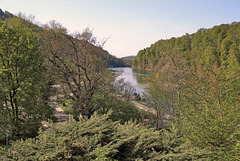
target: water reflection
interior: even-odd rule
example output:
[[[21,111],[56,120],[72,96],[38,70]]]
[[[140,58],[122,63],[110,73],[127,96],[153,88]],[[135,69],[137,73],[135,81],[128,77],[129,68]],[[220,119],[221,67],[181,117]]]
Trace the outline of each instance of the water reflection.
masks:
[[[126,82],[130,82],[136,89],[137,94],[138,93],[140,93],[144,92],[144,88],[146,87],[147,83],[147,77],[151,76],[150,75],[149,73],[145,71],[134,70],[133,71],[131,67],[122,67],[120,68],[111,68],[111,70],[120,71],[122,71],[122,74],[118,77],[119,79],[124,78]]]

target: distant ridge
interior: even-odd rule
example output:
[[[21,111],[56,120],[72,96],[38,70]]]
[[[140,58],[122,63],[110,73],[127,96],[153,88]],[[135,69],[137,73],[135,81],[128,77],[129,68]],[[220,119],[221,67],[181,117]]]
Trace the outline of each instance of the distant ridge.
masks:
[[[137,57],[135,56],[131,55],[133,56],[126,56],[121,58],[121,59],[125,64],[126,67],[131,67],[132,65],[132,61]]]
[[[0,8],[0,16],[5,16],[5,14]]]
[[[7,18],[15,16],[11,13],[7,11],[3,12],[1,8],[0,11],[0,18],[1,20],[5,20]]]
[[[133,55],[131,56],[126,56],[121,58],[121,59],[126,60],[132,60],[136,58],[137,57]]]

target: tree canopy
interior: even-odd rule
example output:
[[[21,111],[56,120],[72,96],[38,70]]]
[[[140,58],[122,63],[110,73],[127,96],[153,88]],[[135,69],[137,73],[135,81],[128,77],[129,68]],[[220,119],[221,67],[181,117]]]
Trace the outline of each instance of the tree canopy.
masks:
[[[132,64],[133,68],[138,69],[157,71],[161,69],[167,62],[165,58],[172,55],[178,55],[184,58],[188,61],[190,67],[196,68],[197,65],[200,65],[205,68],[212,67],[215,63],[218,67],[221,66],[225,68],[240,68],[240,45],[239,47],[240,40],[240,22],[234,22],[231,24],[223,24],[219,26],[214,26],[213,28],[207,29],[201,28],[195,33],[191,34],[186,34],[182,36],[177,38],[173,38],[166,40],[160,40],[153,44],[149,47],[139,51],[136,58]]]
[[[1,105],[0,103],[1,111],[1,129],[7,130],[14,136],[26,134],[31,134],[32,132],[36,132],[40,125],[41,125],[40,121],[48,116],[52,111],[47,104],[48,95],[48,90],[47,85],[45,81],[43,61],[42,57],[39,53],[38,46],[36,42],[36,39],[29,29],[21,25],[19,19],[13,19],[7,23],[5,22],[0,22],[0,73]]]

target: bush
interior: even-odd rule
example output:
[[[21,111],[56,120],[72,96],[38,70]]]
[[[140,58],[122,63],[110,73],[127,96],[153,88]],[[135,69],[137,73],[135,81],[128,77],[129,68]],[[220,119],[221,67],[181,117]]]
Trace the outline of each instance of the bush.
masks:
[[[102,97],[99,93],[99,95],[96,94],[93,98],[92,102],[91,102],[93,107],[94,106],[96,110],[97,108],[97,113],[103,115],[101,114],[105,114],[110,110],[112,110],[112,113],[110,117],[113,121],[120,121],[121,124],[123,124],[128,121],[132,120],[138,122],[142,122],[144,118],[145,119],[151,119],[151,120],[155,119],[155,116],[154,115],[150,113],[139,109],[133,105],[129,102],[121,100],[121,98],[109,96]]]
[[[109,113],[102,116],[94,115],[88,120],[80,119],[78,122],[71,118],[60,126],[53,126],[46,131],[40,131],[39,136],[33,139],[31,138],[24,141],[16,141],[8,151],[4,150],[0,150],[1,155],[0,159],[5,160],[67,160],[125,160],[123,161],[132,160],[153,160],[174,159],[178,160],[178,156],[179,154],[182,158],[186,152],[183,148],[179,148],[182,142],[176,132],[171,131],[165,132],[161,131],[157,131],[153,128],[147,128],[135,122],[129,121],[122,125],[118,122],[114,122],[108,117],[112,116]],[[192,155],[196,155],[197,153],[191,151],[187,153],[189,158]],[[170,138],[170,142],[167,138]],[[180,149],[182,150],[175,150]]]

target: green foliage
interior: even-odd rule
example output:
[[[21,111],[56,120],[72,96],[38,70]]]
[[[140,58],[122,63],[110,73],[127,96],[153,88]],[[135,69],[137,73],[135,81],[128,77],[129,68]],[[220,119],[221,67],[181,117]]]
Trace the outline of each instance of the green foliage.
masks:
[[[153,160],[207,160],[207,159],[210,154],[210,153],[208,150],[204,149],[200,149],[192,146],[190,142],[184,140],[184,139],[182,136],[182,131],[177,128],[175,124],[172,123],[168,128],[164,129],[161,130],[160,133],[162,145],[162,151],[161,155],[159,155],[155,156]]]
[[[152,114],[139,109],[130,103],[125,100],[122,100],[123,98],[115,96],[110,95],[110,93],[106,94],[102,93],[105,91],[100,91],[94,95],[92,102],[92,106],[96,107],[97,111],[98,114],[103,115],[101,114],[106,114],[109,110],[113,111],[113,112],[110,117],[113,121],[120,121],[121,124],[123,124],[128,121],[133,120],[133,121],[142,122],[144,118],[145,119],[155,119],[155,116]]]
[[[151,95],[152,106],[159,110],[163,114],[172,110],[173,116],[178,122],[161,131],[138,124],[144,118],[152,118],[152,116],[141,111],[117,97],[119,89],[115,88],[112,79],[107,72],[101,73],[101,82],[93,86],[94,92],[87,92],[82,98],[84,108],[90,103],[91,108],[98,111],[89,120],[80,118],[78,122],[72,118],[61,125],[53,126],[46,131],[40,131],[38,137],[14,142],[11,147],[0,147],[0,160],[7,160],[202,160],[206,159],[215,160],[239,160],[240,141],[239,118],[239,101],[240,82],[239,78],[240,60],[240,22],[224,25],[216,26],[211,29],[200,29],[194,34],[187,34],[181,37],[158,41],[150,47],[140,51],[132,63],[133,68],[158,71],[159,76],[152,80],[149,90]],[[0,139],[3,140],[7,129],[14,138],[36,135],[36,130],[41,126],[40,121],[50,116],[52,112],[47,103],[50,91],[47,85],[49,81],[60,82],[54,78],[65,75],[66,80],[77,75],[77,68],[73,68],[72,54],[68,53],[68,48],[72,46],[72,53],[80,51],[76,49],[73,42],[77,40],[79,35],[72,37],[67,34],[67,30],[58,24],[52,23],[51,33],[49,28],[42,29],[26,21],[15,18],[0,22]],[[88,83],[79,79],[96,76],[96,71],[100,70],[98,65],[102,64],[110,66],[123,66],[127,63],[110,55],[99,47],[89,45],[94,58],[103,58],[93,62],[92,68],[84,67],[78,80],[68,81],[68,86],[77,88],[78,92],[82,89],[84,83],[85,89],[99,78],[94,79]],[[67,61],[63,66],[69,66],[67,74],[50,75],[46,72],[57,73],[59,66],[53,69],[44,59],[48,47],[57,47],[49,54],[53,54],[54,58],[47,56],[53,62],[64,54],[67,55],[58,61]],[[64,110],[74,115],[74,104],[65,99],[59,102],[65,102]],[[85,32],[78,46],[89,40],[96,43],[96,40],[91,38],[92,33]],[[77,63],[79,67],[86,62],[81,57]],[[49,39],[40,36],[53,36],[54,39]],[[90,69],[90,75],[81,75]],[[78,82],[76,86],[72,86],[74,81]],[[49,40],[48,46],[44,40]],[[194,77],[190,79],[191,71]],[[56,34],[58,29],[61,34]],[[76,94],[74,89],[71,93]],[[85,58],[91,55],[86,54]],[[39,36],[39,40],[34,36]],[[46,33],[42,34],[43,29]],[[107,113],[111,110],[112,114]],[[55,55],[57,51],[59,55]]]
[[[57,101],[57,102],[62,109],[63,109],[66,114],[69,114],[74,115],[74,101],[70,99],[68,99],[64,97],[63,98],[59,98]],[[66,105],[63,105],[64,104]]]
[[[125,67],[131,67],[132,65],[133,60],[137,57],[135,56],[125,56],[127,57],[122,57],[121,60],[125,63]]]
[[[16,141],[8,151],[4,150],[0,150],[1,155],[0,158],[5,160],[9,159],[16,160],[125,160],[123,161],[132,160],[161,160],[166,159],[173,160],[177,160],[181,157],[187,159],[191,158],[191,156],[195,156],[195,158],[200,158],[205,157],[202,153],[196,150],[191,152],[187,148],[180,146],[184,143],[175,127],[172,128],[168,131],[157,131],[152,128],[147,128],[141,125],[131,121],[122,125],[117,122],[114,122],[109,119],[110,113],[102,116],[94,115],[90,119],[86,120],[81,118],[78,122],[71,118],[60,126],[53,126],[46,131],[41,131],[38,137],[32,139],[32,138],[26,140]]]
[[[240,64],[239,58],[240,54],[239,38],[240,34],[240,22],[237,23],[227,24],[216,26],[211,29],[200,29],[195,33],[190,35],[188,34],[178,38],[172,38],[168,40],[160,40],[147,49],[140,50],[136,58],[133,62],[133,67],[137,69],[152,70],[156,72],[159,77],[154,81],[150,82],[149,93],[153,93],[151,98],[154,98],[165,105],[169,103],[176,108],[176,117],[180,123],[179,127],[183,130],[184,138],[189,141],[190,146],[208,150],[211,160],[238,160],[239,150],[238,126],[240,122],[239,115],[240,106],[239,102],[240,80],[239,78]]]
[[[163,128],[164,126],[165,115],[170,114],[173,109],[172,107],[173,107],[172,103],[170,100],[171,92],[167,90],[164,83],[161,81],[161,77],[159,77],[159,75],[154,76],[156,77],[151,77],[149,80],[149,85],[144,93],[144,97],[145,97],[149,106],[154,108],[156,110],[157,118],[157,128]]]
[[[113,121],[120,121],[121,124],[123,124],[127,121],[131,120],[139,122],[142,122],[144,118],[145,119],[150,118],[148,119],[153,119],[154,115],[144,111],[140,110],[129,102],[124,98],[123,98],[121,94],[124,89],[125,85],[125,83],[123,79],[117,80],[114,79],[119,75],[116,73],[109,72],[104,78],[105,78],[105,84],[95,93],[91,102],[91,106],[93,106],[96,110],[98,114],[105,114],[110,110],[114,111],[113,112],[110,117]]]
[[[43,81],[45,77],[43,73],[44,69],[42,65],[43,60],[39,52],[36,39],[28,28],[21,25],[21,21],[18,19],[12,19],[5,22],[0,22],[0,90],[1,88],[0,97],[0,117],[1,125],[0,123],[1,132],[9,131],[10,135],[14,137],[17,136],[36,135],[37,131],[41,124],[40,121],[45,118],[50,116],[52,112],[47,103],[47,100],[49,96],[48,92],[48,87],[45,81]]]
[[[4,20],[10,17],[13,17],[13,15],[7,11],[3,12],[0,8],[0,20]]]
[[[205,148],[213,153],[211,156],[213,160],[217,160],[221,159],[226,160],[232,159],[236,155],[233,148],[237,147],[238,142],[239,138],[233,137],[235,133],[239,128],[237,125],[240,123],[240,115],[239,117],[240,105],[239,95],[240,87],[240,78],[238,73],[227,72],[218,68],[214,68],[213,70],[209,71],[202,70],[198,69],[198,75],[195,75],[192,79],[188,81],[188,87],[184,90],[178,111],[181,124],[181,128],[183,129],[185,137],[191,141],[194,145],[200,148]]]
[[[200,29],[195,33],[190,35],[186,34],[181,37],[177,38],[173,38],[166,40],[160,40],[152,45],[148,48],[139,51],[137,57],[133,60],[132,67],[135,69],[151,70],[155,71],[164,70],[164,66],[168,61],[164,59],[168,56],[176,54],[176,55],[181,56],[188,61],[189,65],[194,68],[198,65],[200,65],[204,68],[211,68],[215,64],[222,67],[227,68],[238,68],[239,70],[240,64],[239,54],[240,50],[239,46],[240,40],[240,23],[224,24],[219,26],[215,26],[210,29]]]
[[[122,59],[121,59],[109,54],[106,50],[105,53],[103,57],[103,60],[107,61],[106,62],[107,67],[112,67],[110,68],[115,67],[125,67],[130,65],[131,64],[126,61]]]
[[[108,119],[109,114],[102,117],[97,117],[95,114],[91,119],[86,121],[82,119],[78,122],[74,121],[74,119],[70,119],[69,123],[65,123],[57,129],[53,127],[49,130],[42,133],[35,139],[29,139],[25,141],[17,141],[12,147],[8,154],[10,158],[21,160],[21,159],[42,160],[57,160],[61,159],[68,160],[89,160],[99,158],[101,153],[105,152],[104,156],[113,158],[118,155],[123,155],[128,156],[129,151],[125,151],[124,147],[130,146],[130,143],[135,141],[138,137],[129,137],[132,135],[136,135],[134,131],[128,134],[126,131],[121,131],[124,127],[122,126],[129,126],[129,130],[138,130],[143,129],[134,123],[128,123],[128,125],[122,125],[115,123]],[[136,152],[132,151],[136,156],[137,150]],[[124,136],[122,136],[124,132]]]

